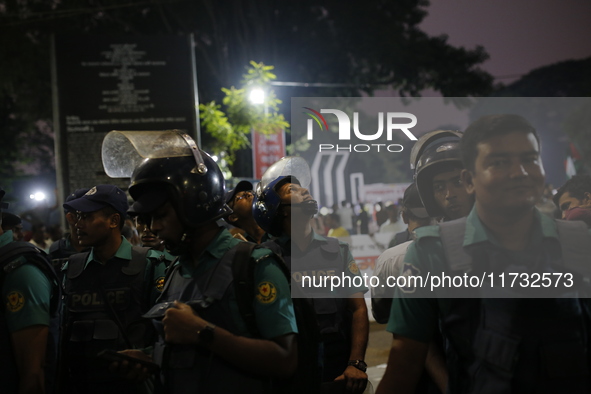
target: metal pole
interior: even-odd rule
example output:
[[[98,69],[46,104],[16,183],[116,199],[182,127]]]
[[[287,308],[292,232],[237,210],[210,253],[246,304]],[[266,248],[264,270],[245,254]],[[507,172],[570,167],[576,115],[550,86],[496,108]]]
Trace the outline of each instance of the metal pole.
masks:
[[[57,73],[57,65],[55,37],[52,33],[51,40],[50,56],[51,68],[51,76],[53,123],[53,127],[55,138],[54,143],[56,167],[56,179],[57,191],[56,195],[58,208],[61,208],[66,196],[69,192],[69,174],[67,150],[67,135],[61,130],[59,104],[59,93]],[[60,222],[64,232],[69,230],[66,223],[64,215],[60,215]]]
[[[196,125],[195,134],[195,140],[200,149],[202,148],[200,127],[199,104],[198,90],[197,75],[196,62],[195,51],[195,47],[193,34],[189,34],[189,42],[191,57],[192,74],[193,84],[194,97],[195,115],[195,127]]]

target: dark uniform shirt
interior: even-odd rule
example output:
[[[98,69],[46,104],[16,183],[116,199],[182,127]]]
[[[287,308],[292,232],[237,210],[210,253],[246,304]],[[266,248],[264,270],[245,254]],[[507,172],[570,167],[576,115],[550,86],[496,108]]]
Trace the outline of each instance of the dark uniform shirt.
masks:
[[[587,393],[590,387],[588,359],[589,331],[586,325],[588,311],[587,300],[578,298],[564,289],[566,295],[558,298],[496,298],[511,293],[497,284],[490,294],[494,298],[435,298],[429,287],[414,286],[396,287],[386,331],[425,343],[429,342],[440,325],[448,341],[449,392],[475,393],[488,392],[530,392],[543,393],[566,392]],[[473,208],[466,220],[463,246],[471,251],[473,267],[484,263],[488,267],[520,267],[539,268],[540,272],[551,272],[553,266],[540,263],[561,261],[561,246],[555,221],[535,210],[535,221],[529,243],[524,251],[505,250],[486,228]],[[409,246],[404,262],[404,270],[415,275],[441,276],[445,272],[450,275],[450,265],[447,260],[438,225],[416,229],[417,240]],[[483,293],[476,287],[475,296]],[[563,361],[567,359],[571,361],[567,366]]]

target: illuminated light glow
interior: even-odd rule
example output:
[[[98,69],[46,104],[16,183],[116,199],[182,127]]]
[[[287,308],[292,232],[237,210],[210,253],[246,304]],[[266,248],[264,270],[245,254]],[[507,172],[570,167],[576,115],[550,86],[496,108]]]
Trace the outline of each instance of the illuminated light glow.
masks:
[[[45,193],[41,192],[37,192],[35,193],[30,195],[30,199],[37,201],[41,201],[45,200],[46,196]]]
[[[249,101],[253,104],[263,104],[265,100],[265,93],[263,89],[259,88],[253,88],[250,93],[249,97]]]

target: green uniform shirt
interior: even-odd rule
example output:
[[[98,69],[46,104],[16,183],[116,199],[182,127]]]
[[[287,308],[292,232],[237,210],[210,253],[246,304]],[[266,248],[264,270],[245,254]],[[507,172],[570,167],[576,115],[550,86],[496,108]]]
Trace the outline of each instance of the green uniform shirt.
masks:
[[[263,248],[254,249],[252,257],[257,261],[254,275],[257,291],[253,304],[258,328],[263,338],[269,339],[292,333],[297,333],[297,326],[288,282],[271,251]],[[232,237],[228,230],[222,229],[200,257],[199,264],[195,267],[192,260],[189,256],[182,256],[179,260],[182,276],[188,278],[203,275],[221,259],[227,251],[242,241]],[[232,312],[236,326],[240,328],[240,332],[248,337],[248,331],[239,311],[235,296],[226,302],[230,303],[229,308]]]
[[[42,325],[49,326],[50,322],[50,303],[52,292],[52,285],[50,280],[46,276],[38,267],[31,263],[26,263],[6,275],[2,289],[2,296],[5,306],[5,315],[9,331],[14,332],[35,325]],[[9,230],[0,236],[0,248],[13,241],[13,232]],[[26,260],[22,256],[17,258]]]
[[[176,258],[177,257],[171,254],[166,250],[164,250],[160,252],[163,256],[164,257],[160,258],[165,260],[167,265],[170,265]],[[155,251],[157,251],[156,249]]]
[[[429,298],[430,288],[422,288],[417,286],[414,294],[419,296],[407,296],[400,288],[396,288],[387,327],[387,331],[422,342],[429,342],[438,325],[438,317],[450,310],[450,300],[443,298]],[[481,221],[474,207],[467,218],[463,247],[478,244],[482,247],[487,247],[499,250],[510,260],[527,264],[528,260],[532,260],[537,253],[533,253],[540,250],[557,260],[561,255],[558,234],[554,220],[535,210],[535,223],[528,246],[525,250],[517,252],[509,251],[501,247]],[[404,262],[412,265],[414,274],[423,275],[429,272],[433,275],[438,275],[445,271],[449,274],[450,268],[446,261],[443,246],[439,237],[439,226],[428,226],[416,229],[417,241],[409,246]]]

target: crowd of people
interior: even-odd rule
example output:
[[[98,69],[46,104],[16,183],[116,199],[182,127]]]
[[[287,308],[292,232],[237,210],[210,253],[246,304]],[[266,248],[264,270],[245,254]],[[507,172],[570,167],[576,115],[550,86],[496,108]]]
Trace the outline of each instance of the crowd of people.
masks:
[[[274,164],[256,187],[244,180],[228,191],[221,170],[210,156],[191,144],[190,137],[171,130],[165,137],[176,148],[174,157],[150,157],[135,167],[127,193],[113,185],[90,185],[67,196],[63,209],[69,231],[51,244],[23,241],[21,219],[4,211],[0,236],[1,291],[5,307],[0,317],[0,348],[2,393],[361,393],[369,387],[365,356],[369,333],[368,309],[363,297],[368,291],[345,237],[369,231],[370,214],[363,207],[356,213],[346,201],[318,221],[318,204],[305,185],[306,169],[299,158],[285,158]],[[376,393],[587,393],[591,391],[588,284],[590,247],[591,176],[574,176],[553,195],[545,183],[537,131],[518,115],[487,115],[472,123],[465,132],[435,131],[420,137],[413,156],[414,180],[400,201],[374,210],[379,230],[392,233],[391,247],[379,257],[374,274],[380,279],[448,273],[478,275],[482,273],[570,274],[579,286],[561,288],[544,297],[521,297],[511,289],[490,287],[490,291],[473,290],[467,297],[441,297],[419,286],[371,287],[373,316],[393,334],[388,364]],[[305,286],[328,278],[342,277],[343,287]],[[555,210],[566,221],[555,221]]]

